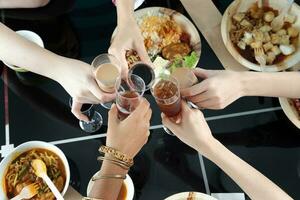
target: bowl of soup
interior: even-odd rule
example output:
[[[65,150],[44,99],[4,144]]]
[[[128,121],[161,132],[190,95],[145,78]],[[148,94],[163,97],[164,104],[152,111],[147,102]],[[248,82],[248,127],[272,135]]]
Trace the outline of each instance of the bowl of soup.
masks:
[[[17,147],[6,157],[1,161],[0,166],[0,179],[1,177],[0,198],[2,200],[7,200],[17,196],[24,187],[32,183],[38,183],[38,194],[34,196],[31,200],[55,200],[54,196],[47,185],[45,184],[43,180],[35,175],[33,169],[31,165],[31,161],[35,159],[39,159],[43,161],[47,168],[47,173],[49,177],[63,196],[67,190],[69,184],[70,178],[70,171],[68,162],[63,152],[57,147],[51,144],[45,142],[37,141],[32,141],[21,144]]]
[[[126,178],[125,180],[124,180],[118,196],[117,200],[133,200],[134,196],[134,185],[132,180],[130,176],[127,173]],[[88,184],[87,191],[87,195],[89,194],[92,188],[94,183],[91,178]],[[93,175],[96,176],[100,173],[98,170],[98,172]]]

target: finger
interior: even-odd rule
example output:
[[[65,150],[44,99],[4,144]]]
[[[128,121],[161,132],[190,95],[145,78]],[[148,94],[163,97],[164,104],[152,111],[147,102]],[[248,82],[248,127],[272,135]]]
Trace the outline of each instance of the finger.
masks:
[[[207,89],[207,81],[203,80],[205,81],[202,81],[202,82],[195,85],[189,88],[183,89],[181,90],[181,94],[183,97],[187,97],[194,96],[198,94],[200,94],[206,91]]]
[[[92,94],[98,99],[98,103],[96,104],[102,103],[109,102],[115,99],[116,95],[115,93],[106,93],[102,91],[99,87],[96,82],[93,82],[90,86],[89,88]]]
[[[148,54],[144,45],[145,44],[135,44],[134,46],[136,51],[137,51],[138,54],[141,59],[141,61],[142,61],[152,66],[152,63]]]
[[[108,51],[108,52],[116,57],[119,61],[121,65],[122,70],[121,74],[122,73],[121,77],[127,79],[128,73],[128,64],[125,56],[126,54],[126,50],[124,49],[120,49],[116,50],[114,47],[110,47]]]
[[[139,118],[144,117],[148,110],[150,106],[149,102],[144,98],[142,98],[140,103],[137,108],[133,111],[127,119],[130,120],[134,118],[138,119]]]
[[[193,69],[193,73],[198,77],[202,77],[201,78],[205,79],[209,77],[209,72],[212,70],[207,70],[200,68],[197,68]]]
[[[83,121],[88,122],[89,122],[89,121],[88,117],[83,114],[82,113],[81,111],[82,103],[76,102],[74,99],[73,101],[71,111],[76,118]]]
[[[147,112],[148,113],[146,113],[144,118],[148,121],[150,121],[152,114],[152,110],[149,108]]]
[[[200,94],[193,96],[187,97],[187,101],[188,100],[194,103],[201,102],[207,100],[211,98],[211,96],[209,92],[210,91],[205,91],[207,92],[204,92]]]
[[[215,110],[220,109],[217,102],[215,102],[217,101],[213,99],[210,99],[203,101],[195,103],[197,104],[197,106],[208,109],[212,109]]]
[[[115,104],[113,104],[108,114],[108,124],[115,124],[119,122],[118,116],[118,112],[117,107]]]
[[[100,103],[98,99],[91,93],[89,96],[90,97],[77,97],[73,98],[73,100],[79,103],[86,104],[98,104]]]

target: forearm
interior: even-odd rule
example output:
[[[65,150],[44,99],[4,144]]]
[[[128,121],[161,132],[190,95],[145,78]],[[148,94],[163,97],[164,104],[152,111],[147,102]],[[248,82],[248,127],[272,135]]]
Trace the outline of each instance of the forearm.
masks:
[[[88,195],[90,197],[97,198],[101,198],[107,200],[116,200],[120,191],[121,187],[122,187],[123,179],[100,179],[95,181],[93,187],[91,191]],[[101,168],[101,174],[104,175],[113,175],[111,174],[125,175],[129,172],[128,171],[116,165],[110,163],[106,161],[104,161]]]
[[[136,1],[132,0],[117,0],[116,3],[117,10],[118,26],[126,26],[127,23],[132,21],[133,19],[134,21],[134,2]]]
[[[258,200],[272,199],[273,200],[281,200],[292,199],[282,190],[276,185],[263,175],[255,169],[241,159],[231,152],[224,146],[221,143],[214,139],[211,143],[210,147],[207,151],[203,152],[204,156],[205,156],[217,165],[237,183],[247,194],[251,199]]]
[[[292,72],[268,73],[246,72],[241,72],[240,76],[242,81],[243,89],[244,96],[262,96],[277,97],[300,98],[300,72]]]
[[[50,0],[0,0],[0,8],[35,8],[42,7],[48,4]]]
[[[57,55],[47,50],[42,48],[35,44],[25,39],[18,35],[14,32],[0,23],[0,60],[3,60],[11,64],[28,70],[44,76],[48,77],[52,79],[56,79],[57,72],[60,68],[60,65],[68,59]]]

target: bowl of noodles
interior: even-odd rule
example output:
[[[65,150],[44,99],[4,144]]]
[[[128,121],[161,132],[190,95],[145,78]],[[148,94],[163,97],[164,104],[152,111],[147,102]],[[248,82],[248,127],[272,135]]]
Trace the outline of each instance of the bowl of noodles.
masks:
[[[69,165],[65,156],[63,152],[57,147],[51,144],[45,142],[37,141],[31,141],[22,144],[17,147],[6,157],[1,161],[0,166],[0,176],[1,180],[0,195],[0,200],[7,200],[17,196],[24,187],[32,183],[37,183],[39,188],[38,189],[38,194],[31,198],[31,200],[55,200],[54,196],[48,187],[41,178],[37,177],[34,173],[33,169],[31,166],[31,161],[35,159],[41,159],[46,165],[47,169],[47,173],[49,177],[63,196],[67,190],[69,184],[70,178],[70,172]]]

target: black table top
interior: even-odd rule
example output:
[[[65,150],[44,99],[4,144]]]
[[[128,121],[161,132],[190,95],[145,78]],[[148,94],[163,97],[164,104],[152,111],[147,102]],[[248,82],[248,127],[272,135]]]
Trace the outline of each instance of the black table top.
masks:
[[[78,121],[71,113],[68,104],[69,96],[60,85],[53,81],[30,73],[17,73],[9,69],[0,67],[2,78],[0,85],[0,145],[5,145],[7,140],[4,121],[5,105],[8,105],[9,117],[9,143],[16,146],[27,141],[38,140],[49,142],[61,148],[69,160],[71,168],[71,185],[85,196],[87,184],[92,175],[98,170],[100,165],[96,159],[99,146],[104,143],[107,119],[107,110],[97,105],[97,109],[103,116],[105,125],[93,135],[83,132],[78,125]],[[300,199],[300,131],[287,118],[281,109],[277,98],[249,97],[243,97],[222,111],[203,110],[214,136],[235,153],[260,171],[281,187],[295,199]],[[134,182],[136,191],[135,199],[163,199],[173,194],[185,191],[197,191],[205,193],[222,193],[243,192],[216,165],[204,158],[204,165],[200,164],[201,156],[176,138],[165,134],[161,126],[160,112],[152,96],[148,92],[145,96],[151,103],[153,114],[151,125],[151,135],[148,142],[136,158],[136,163],[129,173]],[[27,29],[38,33],[44,41],[46,48],[58,54],[83,60],[90,63],[94,57],[107,51],[112,33],[116,24],[115,9],[110,0],[82,0],[76,2],[73,10],[64,15],[33,20],[34,14],[28,19],[18,19],[16,14],[11,18],[2,11],[4,23],[14,30]],[[202,44],[202,52],[199,66],[208,69],[224,69],[217,58],[201,34]],[[169,1],[147,0],[142,7],[157,6],[169,7],[177,10],[188,16],[180,2],[176,0]],[[222,14],[231,1],[214,1]],[[4,105],[5,98],[9,101]],[[6,89],[8,96],[4,96]]]

